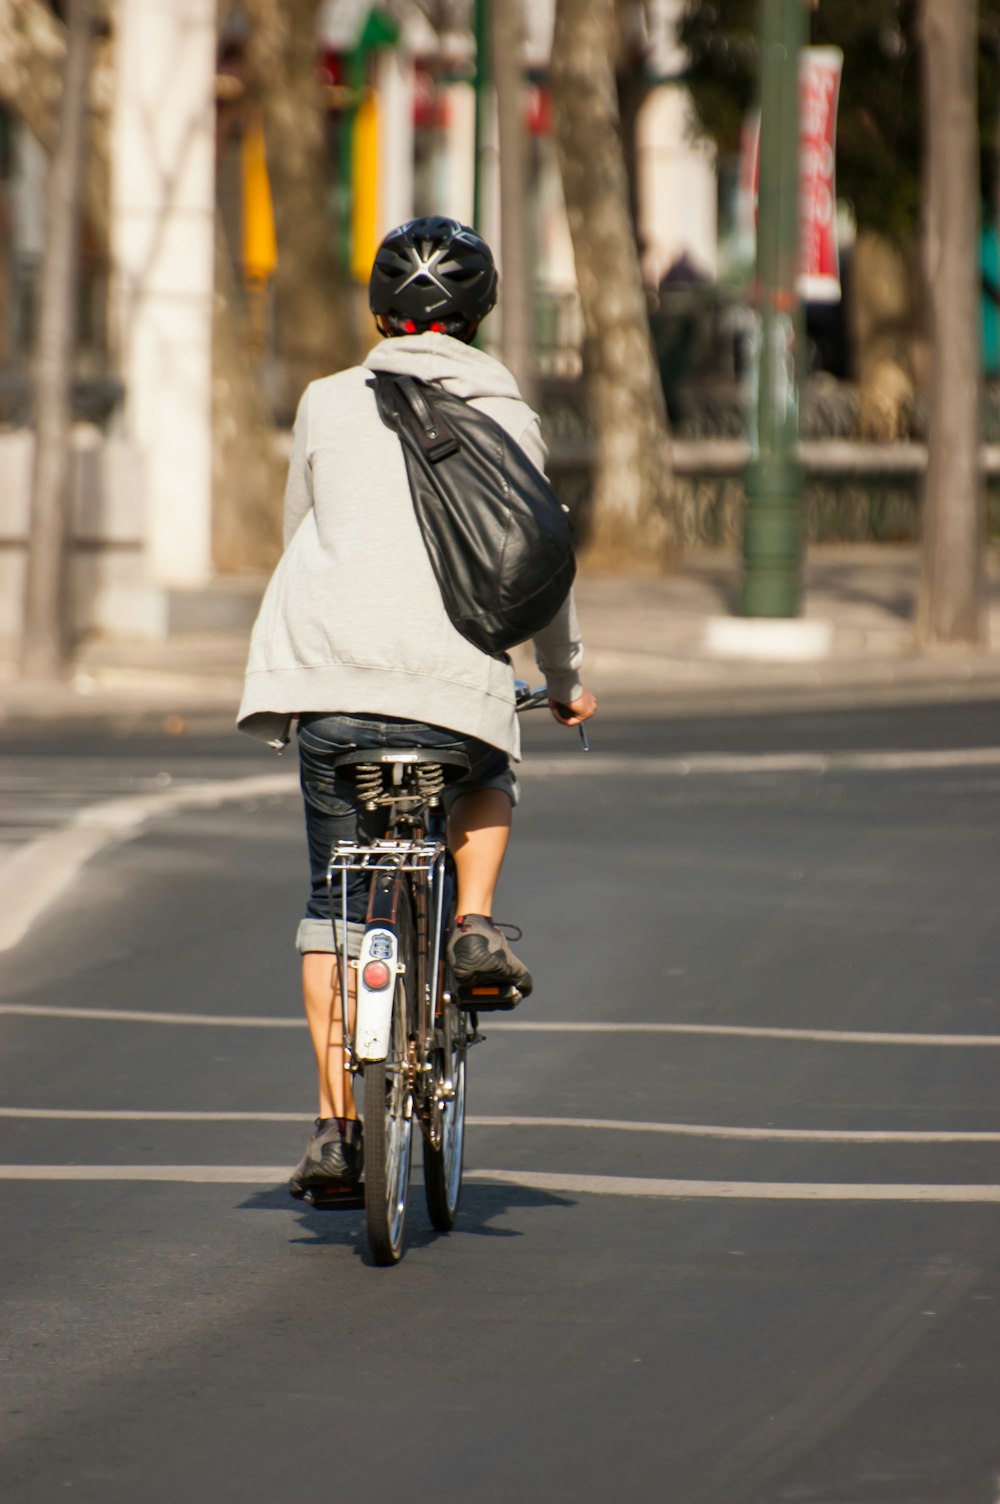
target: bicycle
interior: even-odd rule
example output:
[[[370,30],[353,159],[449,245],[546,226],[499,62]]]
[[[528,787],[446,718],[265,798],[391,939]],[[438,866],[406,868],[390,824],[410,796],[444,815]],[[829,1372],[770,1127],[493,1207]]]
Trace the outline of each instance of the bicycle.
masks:
[[[394,1265],[402,1257],[411,1165],[414,1116],[422,1129],[425,1197],[433,1228],[446,1232],[455,1226],[462,1189],[468,1049],[483,1038],[477,1025],[480,1011],[511,1011],[522,999],[516,987],[456,987],[447,965],[446,940],[455,916],[455,867],[447,846],[441,796],[446,784],[468,772],[469,762],[462,752],[416,748],[348,751],[337,756],[332,767],[354,776],[359,800],[366,810],[387,809],[386,835],[371,842],[341,841],[332,850],[327,876],[331,915],[339,911],[344,937],[348,934],[348,876],[359,871],[370,878],[369,899],[359,957],[350,961],[333,925],[341,998],[349,998],[349,971],[355,973],[355,999],[344,1029],[345,1066],[364,1089],[363,1179],[360,1187],[315,1189],[307,1194],[316,1207],[364,1206],[370,1255],[377,1265]],[[532,692],[518,680],[516,710],[532,709],[549,702],[545,688]]]

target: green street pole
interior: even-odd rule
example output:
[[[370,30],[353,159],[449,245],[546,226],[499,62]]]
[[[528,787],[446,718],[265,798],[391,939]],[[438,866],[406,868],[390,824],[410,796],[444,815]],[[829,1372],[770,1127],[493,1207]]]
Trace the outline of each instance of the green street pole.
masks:
[[[473,208],[473,227],[482,234],[483,192],[483,161],[491,98],[490,29],[489,0],[475,0],[474,10],[475,58],[475,142]]]
[[[758,346],[756,363],[756,402],[751,431],[751,458],[746,477],[746,504],[743,541],[744,571],[742,614],[748,617],[795,617],[800,610],[802,582],[801,472],[797,451],[799,432],[799,371],[804,329],[797,285],[800,238],[799,205],[799,58],[808,36],[805,0],[762,0],[761,126],[757,264]]]

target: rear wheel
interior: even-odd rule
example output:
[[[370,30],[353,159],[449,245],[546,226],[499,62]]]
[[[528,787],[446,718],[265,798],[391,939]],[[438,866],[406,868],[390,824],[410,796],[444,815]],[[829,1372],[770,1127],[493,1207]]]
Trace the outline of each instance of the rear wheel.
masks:
[[[399,961],[405,969],[396,979],[387,1059],[364,1065],[364,1189],[369,1250],[376,1265],[393,1265],[402,1257],[412,1148],[412,1099],[409,1076],[410,988],[415,977],[413,931],[408,895],[404,892],[399,897],[398,916]]]
[[[451,1017],[451,1055],[443,1048],[436,1054],[434,1083],[435,1095],[430,1133],[425,1137],[423,1149],[425,1190],[429,1217],[436,1230],[448,1231],[454,1228],[461,1196],[465,1121],[467,1053],[467,1026],[465,1016],[450,1002],[447,1007]]]

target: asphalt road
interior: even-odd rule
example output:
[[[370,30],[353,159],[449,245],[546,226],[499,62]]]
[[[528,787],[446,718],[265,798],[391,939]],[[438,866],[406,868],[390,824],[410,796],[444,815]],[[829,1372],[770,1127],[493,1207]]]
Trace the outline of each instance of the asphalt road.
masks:
[[[312,1074],[291,946],[305,875],[296,800],[282,795],[177,812],[98,854],[1,963],[3,984],[0,1174],[0,1185],[4,1318],[2,1495],[5,1504],[225,1501],[272,1504],[313,1496],[495,1504],[651,1498],[684,1504],[993,1504],[1000,1494],[1000,1040],[996,906],[1000,874],[1000,706],[976,704],[851,713],[595,722],[592,764],[557,727],[539,724],[498,913],[522,923],[537,994],[472,1054],[466,1197],[456,1233],[433,1235],[415,1183],[407,1258],[393,1271],[369,1266],[360,1212],[318,1213],[291,1201],[274,1173],[298,1158],[312,1110]],[[272,769],[267,754],[230,736],[42,732],[7,733],[6,840],[38,836],[77,801]]]

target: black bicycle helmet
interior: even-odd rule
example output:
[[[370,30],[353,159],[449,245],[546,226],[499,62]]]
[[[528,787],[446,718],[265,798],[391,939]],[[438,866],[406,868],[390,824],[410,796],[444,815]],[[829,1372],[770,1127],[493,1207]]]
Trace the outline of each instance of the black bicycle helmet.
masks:
[[[430,330],[468,339],[484,316],[495,306],[498,275],[490,248],[473,229],[443,215],[410,220],[387,234],[376,253],[369,286],[369,305],[383,334],[421,333]]]

